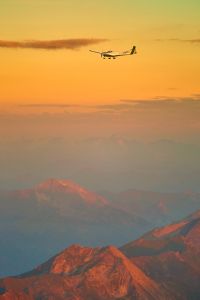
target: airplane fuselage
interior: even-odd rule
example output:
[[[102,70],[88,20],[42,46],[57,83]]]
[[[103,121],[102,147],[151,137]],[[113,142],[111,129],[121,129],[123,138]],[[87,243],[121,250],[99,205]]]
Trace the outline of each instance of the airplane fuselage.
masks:
[[[109,51],[108,51],[106,52],[102,52],[102,57],[105,58],[115,58],[121,56],[129,55],[131,54],[126,51],[124,52]]]
[[[106,58],[110,59],[112,58],[114,59],[121,56],[131,55],[136,54],[136,46],[133,46],[131,50],[124,51],[122,52],[112,51],[112,50],[101,52],[96,51],[92,50],[89,51],[96,53],[97,53],[101,55],[101,57],[105,59]]]
[[[107,51],[109,52],[104,52],[103,51],[102,56],[107,57],[115,57],[121,55],[117,52],[113,51]]]

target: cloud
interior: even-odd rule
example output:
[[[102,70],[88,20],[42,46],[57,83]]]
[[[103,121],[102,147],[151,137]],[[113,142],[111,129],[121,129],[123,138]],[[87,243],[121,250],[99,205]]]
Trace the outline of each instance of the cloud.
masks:
[[[112,103],[95,105],[60,103],[37,103],[23,104],[13,107],[8,110],[0,112],[0,124],[5,124],[16,121],[17,122],[37,122],[38,124],[41,122],[51,122],[81,124],[113,122],[116,121],[125,122],[133,120],[139,123],[150,121],[152,120],[162,122],[167,121],[169,118],[177,123],[179,118],[186,120],[190,123],[200,126],[199,118],[200,110],[200,94],[196,94],[189,97],[179,98],[160,97],[152,99],[123,99],[115,103]]]
[[[179,40],[183,42],[194,43],[200,43],[200,38],[198,39],[193,39],[183,40]]]
[[[98,105],[94,106],[94,108],[102,110],[108,110],[108,111],[112,110],[116,110],[118,111],[131,108],[133,106],[132,103],[115,103],[117,104],[112,104]]]
[[[199,93],[194,95],[190,97],[178,98],[171,98],[159,97],[155,99],[151,99],[147,100],[148,99],[140,100],[122,99],[121,102],[124,103],[131,104],[135,106],[139,106],[141,107],[145,106],[152,107],[157,107],[157,106],[161,108],[165,106],[169,106],[172,107],[176,106],[181,107],[185,105],[189,105],[190,107],[194,107],[200,106],[200,97]]]
[[[120,102],[112,104],[105,104],[93,106],[93,108],[97,109],[98,110],[102,110],[111,112],[114,111],[128,111],[126,110],[132,111],[138,108],[141,108],[145,110],[145,108],[159,108],[161,109],[165,107],[173,108],[174,107],[183,107],[187,105],[191,107],[200,107],[200,95],[198,94],[197,94],[187,98],[175,98],[161,97],[157,97],[154,99],[124,99],[120,100]]]
[[[200,38],[192,39],[183,39],[175,38],[171,38],[169,39],[156,39],[155,41],[161,42],[168,41],[174,42],[187,43],[196,44],[200,44]]]
[[[51,40],[34,40],[16,41],[0,40],[0,48],[7,48],[16,49],[20,48],[25,49],[37,49],[52,50],[67,49],[74,50],[83,47],[107,41],[107,39],[100,39],[96,38],[90,39],[85,38],[79,39],[71,39]]]
[[[36,104],[24,104],[18,105],[18,107],[25,108],[65,108],[80,107],[80,105],[70,104],[56,104],[52,103],[54,104],[38,103]]]

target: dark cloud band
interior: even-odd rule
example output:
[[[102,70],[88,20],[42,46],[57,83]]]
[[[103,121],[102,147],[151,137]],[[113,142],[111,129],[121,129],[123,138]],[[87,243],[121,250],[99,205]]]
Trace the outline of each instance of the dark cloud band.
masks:
[[[8,48],[15,49],[19,48],[28,49],[39,49],[50,50],[69,49],[74,50],[76,49],[94,44],[96,44],[107,41],[106,39],[96,39],[98,38],[90,39],[86,39],[82,38],[84,39],[72,39],[52,40],[45,40],[47,41],[41,40],[36,40],[18,41],[14,41],[0,40],[0,48]]]

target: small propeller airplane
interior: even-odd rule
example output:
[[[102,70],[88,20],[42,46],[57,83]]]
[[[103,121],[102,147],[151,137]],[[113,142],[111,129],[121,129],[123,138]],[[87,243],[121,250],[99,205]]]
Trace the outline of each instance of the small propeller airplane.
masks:
[[[111,50],[102,52],[91,50],[88,51],[100,54],[103,59],[107,58],[110,59],[112,58],[115,59],[118,57],[123,56],[132,55],[137,53],[136,50],[136,46],[133,46],[132,49],[126,51],[120,52],[113,51]]]

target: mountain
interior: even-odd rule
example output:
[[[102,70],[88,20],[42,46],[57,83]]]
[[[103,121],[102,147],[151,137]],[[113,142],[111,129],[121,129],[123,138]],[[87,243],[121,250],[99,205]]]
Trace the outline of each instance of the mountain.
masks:
[[[200,194],[198,193],[187,192],[179,193],[165,193],[149,191],[145,191],[132,189],[117,193],[112,193],[104,190],[101,194],[108,199],[109,199],[112,204],[127,211],[134,211],[137,215],[142,217],[148,221],[156,226],[161,226],[178,220],[185,217],[187,215],[192,213],[200,208]]]
[[[130,237],[137,237],[154,226],[138,215],[133,211],[127,211],[111,203],[106,198],[91,191],[71,181],[67,180],[49,179],[29,189],[10,191],[0,193],[0,232],[1,236],[0,245],[1,252],[0,261],[1,267],[0,272],[0,276],[15,274],[24,272],[70,244],[77,243],[82,243],[95,246],[101,245],[105,245],[110,243],[119,245],[130,239]]]
[[[101,194],[93,192],[69,180],[63,179],[48,179],[31,188],[19,190],[0,192],[0,247],[1,251],[0,260],[0,276],[14,275],[27,271],[67,246],[71,244],[78,243],[88,246],[101,246],[109,244],[113,244],[119,246],[130,240],[137,238],[146,232],[158,226],[164,225],[175,221],[200,207],[200,199],[199,194],[189,193],[178,194],[149,192],[134,190],[130,190],[117,194],[105,192]]]
[[[118,249],[114,246],[98,247],[83,247],[79,245],[73,245],[48,260],[31,271],[18,276],[4,278],[0,279],[0,300],[82,300],[172,300],[200,300],[200,288],[199,284],[200,274],[200,210],[178,222],[152,230],[144,235],[140,238],[125,245]]]
[[[146,221],[136,215],[133,211],[129,212],[112,204],[105,198],[93,192],[88,190],[73,182],[68,180],[49,179],[39,184],[31,189],[19,190],[3,194],[7,201],[4,201],[3,205],[5,215],[6,214],[12,214],[12,217],[16,215],[24,218],[26,214],[30,213],[30,206],[31,204],[33,209],[31,212],[32,214],[37,213],[48,211],[65,218],[67,217],[71,221],[79,220],[79,221],[88,223],[93,222],[97,223],[103,221],[107,223],[117,222],[121,221],[129,224],[133,222],[143,223],[147,223]],[[17,206],[15,210],[9,207],[8,203],[14,207]],[[7,206],[7,211],[5,211],[6,204]]]
[[[63,213],[62,210],[63,203],[61,202],[67,200],[70,205],[77,205],[79,204],[102,206],[109,204],[107,200],[101,196],[94,193],[69,180],[62,180],[50,179],[48,180],[43,182],[35,187],[34,190],[38,201],[48,201],[50,205],[50,202],[54,207],[54,205],[61,209],[61,213]],[[54,201],[58,194],[60,195],[59,199],[56,200],[58,201]],[[70,195],[71,197],[65,198]],[[60,205],[61,207],[58,206]]]
[[[139,239],[127,244],[120,249],[125,255],[154,280],[159,283],[165,283],[166,286],[176,294],[177,299],[200,299],[200,288],[199,288],[200,272],[200,211],[197,212],[184,219],[179,222],[160,228],[155,229],[144,235]]]
[[[116,248],[111,246],[100,248],[87,248],[77,245],[73,245],[30,272],[17,277],[7,278],[0,280],[0,299],[4,300],[17,299],[24,300],[28,299],[33,300],[43,299],[48,300],[52,299],[57,300],[113,300],[117,299],[132,300],[136,299],[141,300],[161,300],[168,299],[169,295],[165,289],[160,286],[153,280],[147,276],[133,263]]]

